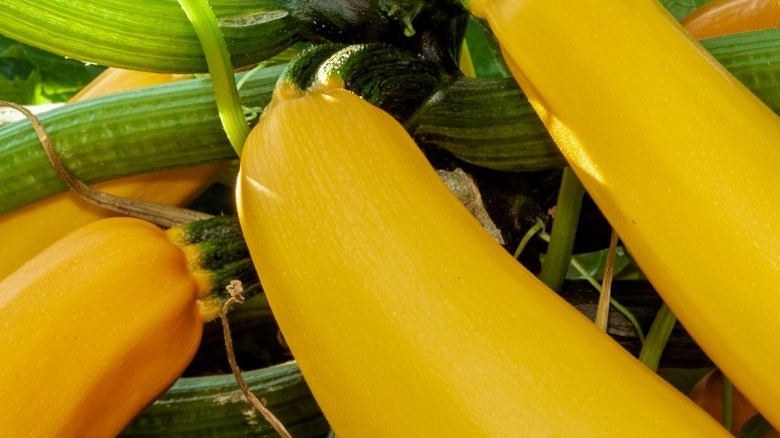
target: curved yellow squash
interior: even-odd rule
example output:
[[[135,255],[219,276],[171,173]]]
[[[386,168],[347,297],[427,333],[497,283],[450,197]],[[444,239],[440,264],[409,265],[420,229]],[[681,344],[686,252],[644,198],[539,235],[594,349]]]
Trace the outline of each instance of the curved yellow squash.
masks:
[[[200,341],[203,321],[198,306],[198,297],[206,291],[203,282],[191,272],[184,252],[169,240],[164,231],[144,221],[127,218],[112,218],[94,222],[70,234],[35,257],[18,270],[0,282],[0,401],[0,430],[4,436],[73,437],[113,437],[139,412],[178,377],[192,358]]]
[[[36,254],[69,232],[95,220],[115,215],[111,212],[87,203],[71,192],[53,196],[4,215],[0,216],[0,245],[3,249],[0,253],[0,280],[8,275]],[[226,167],[221,163],[211,163],[192,167],[171,169],[112,180],[97,184],[94,188],[125,197],[136,198],[167,205],[185,205],[210,184]],[[142,72],[113,68],[108,68],[75,97],[72,101],[96,97],[116,92],[179,80],[188,76]]]
[[[509,60],[515,76],[583,184],[620,235],[639,265],[682,323],[712,359],[776,427],[780,426],[780,345],[780,292],[780,119],[705,52],[655,0],[584,0],[573,2],[542,0],[471,0],[467,6],[489,22]]]
[[[445,187],[405,130],[389,116],[344,89],[323,89],[305,94],[283,83],[244,146],[237,192],[240,222],[276,318],[313,392],[338,435],[351,437],[556,436],[722,436],[726,432],[682,395],[641,364],[534,277],[501,248]]]

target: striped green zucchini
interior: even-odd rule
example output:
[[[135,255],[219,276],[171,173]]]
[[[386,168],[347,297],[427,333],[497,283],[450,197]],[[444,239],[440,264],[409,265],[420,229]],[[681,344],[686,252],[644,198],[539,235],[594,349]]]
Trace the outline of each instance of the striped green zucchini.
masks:
[[[181,378],[171,388],[130,423],[120,436],[133,437],[165,436],[232,437],[273,437],[278,436],[265,420],[246,403],[232,375]],[[244,373],[243,375],[251,391],[261,400],[266,402],[268,407],[296,438],[315,437],[324,437],[330,430],[329,426],[312,396],[295,362],[290,362]]]
[[[218,115],[210,80],[193,79],[135,90],[70,104],[39,115],[40,120],[47,129],[61,158],[80,179],[88,183],[165,167],[173,167],[234,158],[235,154],[227,140]],[[65,190],[65,186],[52,170],[29,121],[20,121],[0,127],[0,214]],[[277,78],[284,66],[271,66],[251,76],[241,89],[240,96],[244,106],[260,108],[266,105]]]
[[[208,71],[199,40],[191,24],[177,0],[114,0],[110,1],[90,0],[4,0],[0,13],[0,33],[17,40],[61,55],[105,65],[150,71],[190,73]],[[264,60],[278,53],[300,39],[299,33],[303,23],[291,17],[291,0],[209,0],[210,4],[219,21],[223,34],[228,42],[233,65],[240,66]]]

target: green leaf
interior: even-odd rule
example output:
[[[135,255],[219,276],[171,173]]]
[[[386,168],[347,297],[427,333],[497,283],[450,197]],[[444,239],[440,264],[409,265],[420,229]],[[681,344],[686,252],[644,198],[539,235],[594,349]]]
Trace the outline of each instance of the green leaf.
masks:
[[[661,0],[661,2],[666,9],[679,21],[689,14],[695,9],[709,0]]]
[[[24,104],[28,104],[35,101],[35,97],[39,94],[40,80],[40,73],[36,70],[32,70],[20,75],[10,73],[24,70],[16,65],[20,63],[0,58],[0,99]],[[7,77],[5,72],[9,72]]]
[[[476,77],[493,78],[510,77],[511,75],[503,59],[498,45],[490,30],[482,23],[471,16],[467,26],[464,42],[468,49],[474,69]]]
[[[631,280],[644,279],[643,275],[623,247],[617,247],[616,256],[613,274],[613,280]],[[587,271],[592,278],[599,280],[603,279],[604,269],[608,249],[599,251],[577,254],[573,256]],[[569,266],[566,278],[569,279],[586,279],[576,268]]]
[[[66,101],[87,84],[105,68],[101,66],[90,65],[74,60],[65,58],[18,42],[0,35],[0,99],[27,105]]]

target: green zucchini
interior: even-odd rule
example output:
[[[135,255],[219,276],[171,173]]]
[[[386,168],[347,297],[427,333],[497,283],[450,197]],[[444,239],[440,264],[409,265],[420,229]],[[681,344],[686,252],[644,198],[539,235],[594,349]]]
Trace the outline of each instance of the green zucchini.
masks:
[[[69,104],[39,115],[42,124],[46,127],[61,158],[73,173],[83,181],[89,183],[165,167],[183,166],[234,158],[235,154],[225,136],[216,107],[210,81],[206,79],[192,79],[163,85],[144,88]],[[19,121],[0,127],[0,214],[9,211],[67,189],[49,165],[40,143],[29,122]],[[284,66],[272,66],[253,74],[239,91],[243,105],[249,107],[263,107],[268,103],[272,89]]]
[[[200,43],[191,24],[177,0],[116,0],[110,1],[88,0],[4,0],[0,13],[0,32],[11,38],[54,53],[99,64],[149,71],[191,73],[208,71]],[[228,42],[233,65],[240,66],[264,60],[278,53],[300,39],[299,32],[303,24],[290,15],[290,0],[210,0],[210,4],[220,23],[224,36]]]
[[[265,420],[246,403],[232,375],[181,378],[171,388],[130,423],[120,436],[133,437],[165,436],[234,437],[273,437],[278,436]],[[289,362],[266,368],[244,372],[243,375],[251,391],[258,396],[296,438],[323,437],[329,432],[330,428],[312,396],[295,362]]]
[[[513,79],[478,79],[461,77],[426,100],[415,114],[403,124],[420,145],[433,145],[445,149],[466,162],[498,170],[520,171],[545,169],[565,166],[565,161],[540,120]]]

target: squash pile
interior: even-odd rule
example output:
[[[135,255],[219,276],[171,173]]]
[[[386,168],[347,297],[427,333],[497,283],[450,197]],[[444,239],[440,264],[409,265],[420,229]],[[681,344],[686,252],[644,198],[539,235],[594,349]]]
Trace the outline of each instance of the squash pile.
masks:
[[[774,174],[780,166],[780,99],[775,78],[780,69],[780,7],[763,0],[696,0],[697,10],[655,0],[583,0],[565,3],[550,0],[316,1],[94,0],[9,0],[0,11],[2,38],[50,63],[94,62],[108,68],[62,106],[39,116],[61,161],[77,179],[125,197],[208,210],[217,217],[164,228],[144,220],[93,206],[57,179],[29,121],[0,124],[0,382],[0,430],[10,436],[219,435],[276,434],[223,375],[188,376],[200,359],[223,353],[208,349],[209,327],[238,286],[276,320],[263,326],[250,315],[239,331],[275,330],[295,361],[248,372],[250,387],[294,436],[395,437],[402,436],[730,436],[731,411],[708,412],[685,394],[690,385],[663,373],[642,364],[623,335],[601,329],[538,278],[540,265],[562,259],[540,229],[572,219],[552,209],[562,167],[569,166],[593,204],[559,205],[578,201],[560,197],[557,211],[574,211],[568,239],[558,283],[568,287],[583,277],[608,289],[615,273],[582,267],[584,247],[616,253],[594,239],[614,227],[631,280],[650,286],[685,328],[679,328],[755,409],[737,427],[761,432],[780,427],[780,349],[775,341],[780,319],[780,186]],[[648,328],[616,301],[610,325],[625,317],[638,344],[675,342]],[[464,168],[475,177],[468,202],[443,183],[437,168]],[[488,233],[471,206],[495,217],[507,240]],[[239,352],[263,348],[239,341]]]

